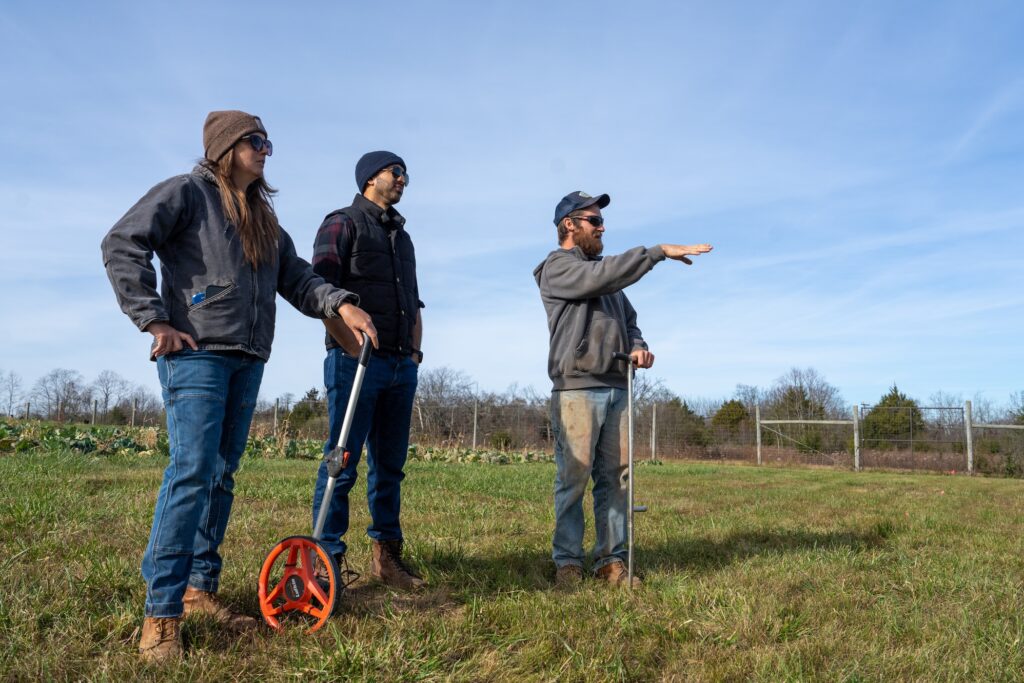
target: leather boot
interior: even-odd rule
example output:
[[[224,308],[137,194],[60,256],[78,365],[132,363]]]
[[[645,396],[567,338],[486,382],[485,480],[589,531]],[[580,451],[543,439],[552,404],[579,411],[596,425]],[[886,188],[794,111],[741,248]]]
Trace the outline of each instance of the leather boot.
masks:
[[[594,576],[599,580],[606,581],[611,585],[617,587],[627,587],[629,584],[628,570],[624,562],[620,560],[616,560],[603,566],[596,571]],[[634,574],[632,581],[632,588],[639,588],[642,584],[641,580]]]
[[[139,648],[140,657],[145,661],[159,663],[180,659],[183,657],[183,651],[180,628],[181,617],[146,617],[143,624]]]
[[[193,614],[201,614],[206,615],[218,623],[235,631],[242,631],[256,627],[258,622],[255,618],[235,612],[225,605],[214,593],[200,590],[190,586],[186,590],[183,600],[184,604],[184,611],[183,616],[187,617]]]
[[[387,585],[393,587],[408,590],[416,590],[426,586],[425,581],[402,560],[402,539],[386,541],[379,541],[373,540],[371,575]]]

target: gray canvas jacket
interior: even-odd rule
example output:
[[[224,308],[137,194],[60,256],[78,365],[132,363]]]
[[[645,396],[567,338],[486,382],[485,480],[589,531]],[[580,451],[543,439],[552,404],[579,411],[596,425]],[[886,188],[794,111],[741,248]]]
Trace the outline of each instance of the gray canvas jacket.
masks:
[[[190,174],[179,175],[157,184],[116,223],[101,242],[105,268],[121,308],[141,331],[154,321],[163,321],[193,337],[200,349],[245,352],[268,360],[274,335],[277,292],[305,315],[317,318],[337,318],[336,309],[345,301],[358,304],[358,296],[333,286],[314,273],[309,263],[297,255],[291,237],[281,228],[276,259],[255,269],[244,260],[241,245],[233,226],[225,219],[216,182],[209,170],[197,165]],[[152,260],[154,252],[161,262],[160,293]]]
[[[637,281],[666,257],[659,246],[650,248],[636,247],[616,256],[588,258],[579,247],[553,250],[533,272],[547,313],[549,329],[549,344],[548,372],[553,384],[553,391],[602,387],[626,388],[625,364],[613,360],[612,355],[617,352],[627,353],[647,347],[636,324],[636,313],[622,290]]]

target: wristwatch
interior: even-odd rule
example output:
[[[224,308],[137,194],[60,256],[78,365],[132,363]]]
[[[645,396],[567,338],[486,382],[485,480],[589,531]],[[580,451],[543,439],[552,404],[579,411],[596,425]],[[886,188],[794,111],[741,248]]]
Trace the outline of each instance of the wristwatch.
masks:
[[[412,348],[411,351],[411,355],[418,363],[422,363],[423,359],[423,353],[420,349]]]

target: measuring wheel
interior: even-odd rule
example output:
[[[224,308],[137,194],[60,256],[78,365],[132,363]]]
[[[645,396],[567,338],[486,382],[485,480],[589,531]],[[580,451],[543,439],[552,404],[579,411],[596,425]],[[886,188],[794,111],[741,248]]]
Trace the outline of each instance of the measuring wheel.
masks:
[[[275,629],[282,629],[282,620],[296,620],[309,626],[307,633],[313,633],[322,627],[333,612],[345,588],[340,579],[340,571],[333,557],[314,538],[307,536],[293,536],[280,541],[267,557],[260,572],[258,590],[260,609],[267,623]]]
[[[337,480],[342,470],[348,465],[350,454],[344,447],[351,429],[361,385],[370,359],[371,347],[369,336],[364,332],[362,336],[362,344],[351,392],[336,445],[325,457],[328,475],[327,483],[318,512],[312,536],[291,536],[279,542],[264,561],[259,577],[258,594],[261,611],[266,622],[275,629],[282,629],[282,619],[293,618],[309,625],[307,633],[313,633],[322,627],[340,602],[347,584],[342,582],[341,572],[333,556],[320,542]],[[347,578],[355,573],[346,571]]]

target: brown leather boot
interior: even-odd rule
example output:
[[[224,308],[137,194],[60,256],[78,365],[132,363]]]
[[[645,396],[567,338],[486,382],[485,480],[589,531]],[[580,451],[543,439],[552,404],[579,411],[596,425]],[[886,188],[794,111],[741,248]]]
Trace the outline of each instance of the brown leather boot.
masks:
[[[242,631],[256,627],[258,622],[255,618],[235,612],[228,607],[213,593],[197,589],[189,585],[183,597],[184,607],[183,616],[187,617],[192,614],[203,614],[208,616],[218,623],[236,631]]]
[[[371,575],[387,585],[392,587],[409,590],[418,590],[426,585],[425,581],[402,560],[402,539],[385,541],[373,541],[371,571]]]
[[[181,617],[162,618],[158,617],[145,617],[138,649],[142,660],[154,663],[161,663],[181,659],[183,655],[180,627]]]
[[[624,562],[620,560],[616,560],[599,568],[595,573],[595,577],[599,580],[606,581],[611,585],[617,587],[627,587],[629,583],[628,570]],[[634,574],[632,581],[632,588],[639,588],[642,584],[641,580]]]
[[[579,565],[573,564],[568,564],[557,568],[555,578],[556,587],[563,589],[572,589],[581,585],[584,577],[583,570]]]

